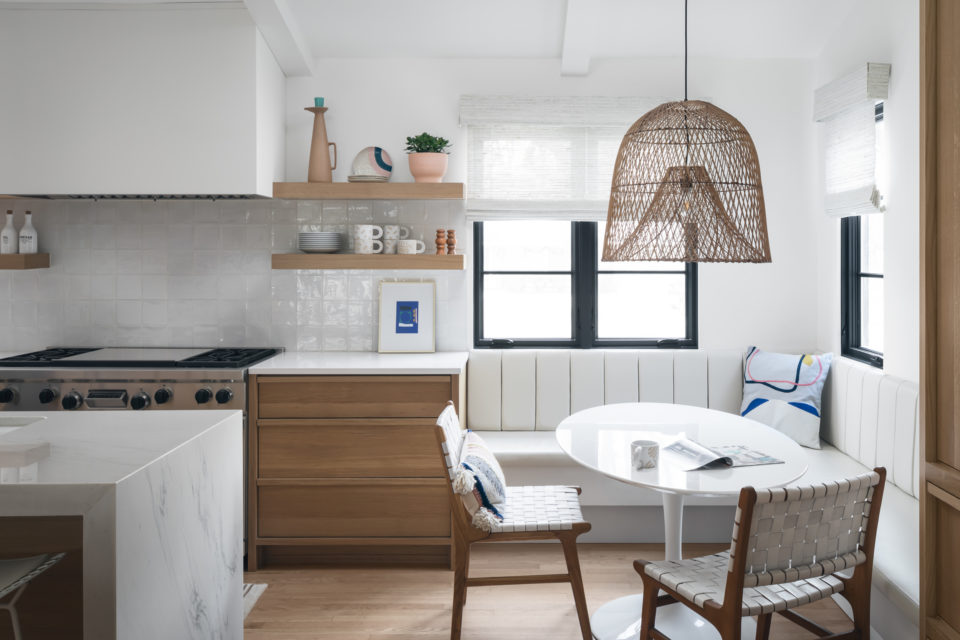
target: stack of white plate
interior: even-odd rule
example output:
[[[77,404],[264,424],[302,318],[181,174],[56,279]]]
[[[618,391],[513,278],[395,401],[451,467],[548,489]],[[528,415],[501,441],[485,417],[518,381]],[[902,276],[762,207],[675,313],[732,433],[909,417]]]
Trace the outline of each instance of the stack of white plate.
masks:
[[[342,248],[342,234],[335,232],[302,232],[298,234],[298,246],[300,250],[306,253],[334,253],[338,251]]]

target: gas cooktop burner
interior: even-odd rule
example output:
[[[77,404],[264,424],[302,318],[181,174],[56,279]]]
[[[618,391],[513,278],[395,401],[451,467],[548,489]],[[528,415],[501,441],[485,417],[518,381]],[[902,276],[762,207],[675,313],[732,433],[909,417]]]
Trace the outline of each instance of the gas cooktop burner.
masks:
[[[224,348],[208,349],[186,348],[51,348],[39,351],[0,359],[0,367],[30,367],[51,368],[55,367],[124,368],[184,368],[205,369],[209,368],[230,369],[244,368],[277,354],[281,350],[272,348]]]

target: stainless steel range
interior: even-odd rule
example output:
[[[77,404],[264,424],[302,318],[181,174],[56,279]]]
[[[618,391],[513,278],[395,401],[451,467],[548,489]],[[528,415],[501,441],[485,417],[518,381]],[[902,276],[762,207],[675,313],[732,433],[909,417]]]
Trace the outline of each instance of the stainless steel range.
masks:
[[[272,348],[205,349],[199,348],[64,348],[49,349],[0,359],[0,410],[139,410],[229,409],[246,410],[246,368],[281,352]]]

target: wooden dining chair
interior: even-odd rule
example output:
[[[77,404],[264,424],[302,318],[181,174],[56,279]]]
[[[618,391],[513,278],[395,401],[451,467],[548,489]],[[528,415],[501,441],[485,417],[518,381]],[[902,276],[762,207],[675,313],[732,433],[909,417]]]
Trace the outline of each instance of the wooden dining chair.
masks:
[[[451,629],[451,640],[459,640],[461,633],[462,612],[467,598],[467,587],[554,583],[567,582],[571,584],[583,640],[592,639],[577,550],[577,537],[591,529],[591,525],[583,520],[579,500],[580,489],[576,487],[554,486],[519,486],[506,488],[506,500],[502,507],[503,520],[493,525],[492,531],[487,532],[473,526],[460,496],[453,489],[465,432],[461,427],[452,401],[447,406],[439,417],[436,431],[442,460],[448,471],[450,503],[453,515],[452,558],[454,570],[454,586]],[[567,573],[469,578],[470,545],[476,542],[509,542],[559,540],[565,557]]]
[[[729,552],[673,562],[634,561],[634,567],[643,579],[643,598],[640,640],[669,640],[655,625],[657,607],[676,602],[682,603],[715,626],[724,640],[741,639],[741,617],[757,616],[756,640],[769,639],[772,614],[776,612],[821,638],[837,640],[866,640],[870,633],[870,595],[874,545],[886,473],[883,467],[847,480],[809,486],[762,490],[746,487],[740,493]],[[836,634],[789,609],[835,595],[840,594],[852,606],[854,630]],[[837,573],[852,569],[850,577]]]

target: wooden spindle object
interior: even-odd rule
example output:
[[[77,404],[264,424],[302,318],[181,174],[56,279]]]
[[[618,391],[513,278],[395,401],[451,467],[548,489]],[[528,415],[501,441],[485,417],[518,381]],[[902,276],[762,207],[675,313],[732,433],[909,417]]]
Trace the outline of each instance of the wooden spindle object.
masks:
[[[456,255],[456,232],[452,229],[448,229],[446,232],[446,239],[447,255]]]
[[[435,242],[437,250],[435,255],[442,255],[446,254],[446,231],[443,229],[437,229]]]

